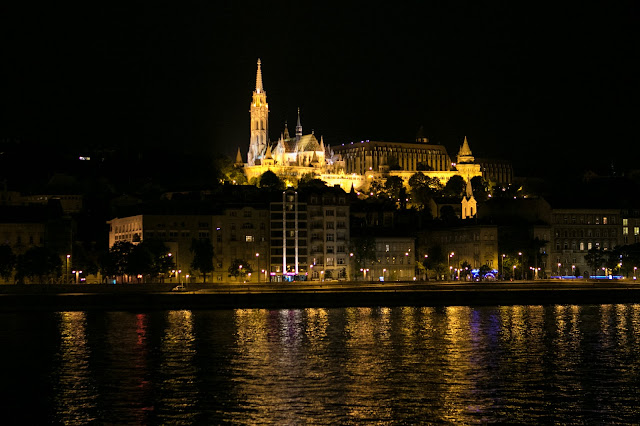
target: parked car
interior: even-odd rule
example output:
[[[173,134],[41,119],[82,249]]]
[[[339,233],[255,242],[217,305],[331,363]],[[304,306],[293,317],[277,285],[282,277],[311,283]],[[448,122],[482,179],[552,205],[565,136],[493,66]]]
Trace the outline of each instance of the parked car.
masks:
[[[176,286],[170,291],[186,291],[186,289],[185,285],[181,284],[180,284]]]

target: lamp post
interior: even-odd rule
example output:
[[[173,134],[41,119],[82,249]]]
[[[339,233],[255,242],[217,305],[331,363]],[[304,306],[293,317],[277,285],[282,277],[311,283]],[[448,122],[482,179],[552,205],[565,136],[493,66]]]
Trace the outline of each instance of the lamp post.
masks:
[[[558,268],[558,276],[561,277],[561,271],[560,273],[561,263],[559,263],[557,264]]]
[[[501,274],[503,281],[504,279],[504,262],[506,255],[507,254],[502,254],[501,256],[502,260],[501,269]]]
[[[524,272],[523,255],[522,257],[523,253],[522,252],[518,252],[519,257],[520,255],[521,269],[521,280],[524,280]]]
[[[576,269],[575,265],[572,265],[572,274],[575,278],[575,267]]]
[[[256,257],[257,267],[258,271],[260,269],[259,260],[259,253],[256,253],[255,255]],[[258,273],[258,283],[260,283],[260,277],[261,273]]]
[[[635,282],[636,279],[636,275],[637,267],[634,266],[634,276],[633,278]]]
[[[66,257],[66,261],[65,278],[65,282],[68,283],[69,279],[69,264],[71,255],[67,253]]]
[[[424,257],[425,260],[423,264],[425,268],[425,281],[428,281],[428,271],[427,264],[428,254],[425,254]]]
[[[357,279],[355,272],[355,267],[353,263],[353,253],[350,253],[349,256],[350,257],[349,262],[349,271],[350,275],[349,279],[352,280],[356,281]]]
[[[448,263],[449,275],[448,280],[450,280],[451,279],[452,267],[450,264],[450,260],[454,255],[456,253],[452,252],[448,255]]]

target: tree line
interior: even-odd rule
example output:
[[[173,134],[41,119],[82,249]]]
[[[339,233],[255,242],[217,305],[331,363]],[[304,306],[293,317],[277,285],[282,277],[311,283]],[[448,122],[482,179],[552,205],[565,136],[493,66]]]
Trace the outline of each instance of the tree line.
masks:
[[[104,279],[112,278],[121,281],[161,281],[175,274],[176,267],[174,259],[168,248],[162,241],[147,239],[137,245],[123,240],[115,243],[109,250],[96,255],[79,245],[74,245],[73,268],[91,274],[101,273]],[[0,245],[0,277],[7,281],[12,281],[18,284],[29,283],[58,283],[72,280],[69,266],[60,255],[45,247],[31,247],[22,254],[16,254],[9,245]],[[190,266],[192,271],[200,273],[205,283],[207,275],[214,271],[213,259],[215,251],[209,239],[193,239],[190,249],[193,255],[193,260]]]

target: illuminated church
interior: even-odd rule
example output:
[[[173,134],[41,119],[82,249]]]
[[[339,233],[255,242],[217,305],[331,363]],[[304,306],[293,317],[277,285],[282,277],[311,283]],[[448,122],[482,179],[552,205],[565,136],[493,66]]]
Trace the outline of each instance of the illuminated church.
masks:
[[[418,171],[430,177],[438,178],[444,185],[452,175],[460,175],[467,181],[482,174],[480,165],[475,163],[466,137],[457,157],[457,162],[452,162],[443,145],[430,144],[427,138],[420,137],[413,143],[370,141],[351,142],[342,144],[333,148],[325,144],[322,137],[318,140],[314,134],[303,134],[299,108],[295,134],[291,135],[286,124],[277,142],[271,142],[269,138],[269,110],[262,79],[261,60],[257,61],[256,85],[250,108],[250,143],[245,164],[239,148],[236,163],[244,166],[244,171],[249,182],[270,170],[292,185],[304,176],[310,174],[332,186],[338,185],[348,192],[352,187],[358,190],[366,190],[373,180],[384,180],[390,176],[400,176],[406,184],[411,176]]]

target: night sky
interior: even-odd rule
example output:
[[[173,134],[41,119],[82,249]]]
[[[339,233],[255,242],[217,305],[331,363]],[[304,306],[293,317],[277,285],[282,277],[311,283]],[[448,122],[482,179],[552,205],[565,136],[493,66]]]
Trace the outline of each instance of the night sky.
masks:
[[[437,6],[403,6],[399,1],[378,9],[371,2],[358,5],[318,2],[305,6],[295,2],[280,3],[202,2],[136,2],[127,2],[87,2],[84,6],[19,2],[1,6],[2,47],[0,139],[17,138],[28,144],[78,148],[109,147],[166,150],[170,160],[174,149],[234,155],[239,145],[245,155],[249,138],[249,105],[255,84],[256,60],[262,59],[264,84],[270,107],[270,137],[277,140],[286,119],[291,130],[295,125],[297,107],[301,107],[304,132],[314,131],[332,145],[361,140],[412,141],[421,124],[432,141],[444,144],[453,156],[466,134],[475,155],[512,159],[517,173],[533,170],[532,164],[543,161],[545,169],[579,165],[599,167],[614,160],[617,167],[630,167],[640,151],[635,130],[638,109],[635,61],[638,55],[638,6],[632,2],[584,2],[580,4],[531,4],[529,9],[519,2],[494,2],[490,5],[437,2]]]

